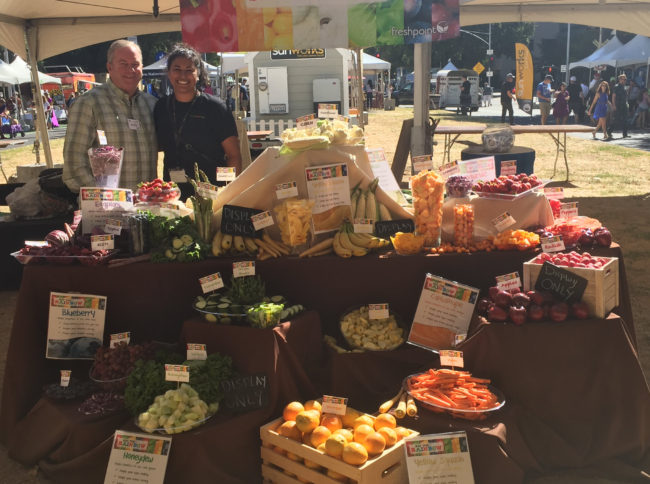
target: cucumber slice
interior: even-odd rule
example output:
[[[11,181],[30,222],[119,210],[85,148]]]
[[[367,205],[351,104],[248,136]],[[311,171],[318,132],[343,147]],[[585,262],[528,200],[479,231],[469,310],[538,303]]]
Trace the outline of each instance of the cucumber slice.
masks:
[[[182,248],[184,244],[183,245],[183,241],[180,238],[176,237],[175,236],[172,240],[172,247],[177,250]]]
[[[207,304],[207,301],[202,297],[198,297],[195,302],[195,307],[199,309],[203,309],[206,308]]]
[[[204,319],[207,321],[212,323],[216,323],[218,320],[216,316],[212,314],[206,314],[208,313],[204,314]]]
[[[221,310],[225,310],[229,309],[231,305],[228,303],[219,303],[221,304],[217,304],[217,308]]]
[[[289,310],[288,309],[284,309],[280,314],[280,321],[284,321],[288,318],[289,314]]]
[[[277,304],[279,304],[286,303],[286,299],[284,296],[280,295],[275,295],[270,297],[270,302]]]
[[[225,303],[232,303],[232,300],[230,298],[226,297],[220,297],[220,302]]]

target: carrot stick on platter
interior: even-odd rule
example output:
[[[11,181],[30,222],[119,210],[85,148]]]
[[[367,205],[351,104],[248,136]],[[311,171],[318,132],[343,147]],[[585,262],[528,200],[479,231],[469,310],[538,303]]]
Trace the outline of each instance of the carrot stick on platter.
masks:
[[[448,369],[429,369],[428,371],[411,377],[407,380],[407,384],[410,396],[426,404],[430,404],[441,409],[445,409],[454,416],[473,420],[486,418],[485,411],[495,408],[500,404],[499,399],[487,386],[491,381],[487,379],[474,377],[467,371]],[[476,414],[466,412],[476,410]]]

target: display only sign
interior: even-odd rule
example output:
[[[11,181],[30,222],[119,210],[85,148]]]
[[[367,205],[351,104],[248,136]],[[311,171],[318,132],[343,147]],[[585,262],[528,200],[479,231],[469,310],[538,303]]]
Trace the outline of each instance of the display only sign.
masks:
[[[96,351],[103,343],[103,339],[107,298],[104,296],[51,292],[50,297],[46,354],[46,358],[55,359],[93,359]]]
[[[113,441],[107,469],[105,476],[104,484],[126,484],[130,483],[163,484],[165,476],[166,468],[172,441],[171,437],[157,436],[116,430]]]
[[[313,55],[326,48],[364,48],[379,45],[401,45],[444,40],[460,36],[459,9],[459,0],[446,0],[442,2],[399,0],[388,2],[371,2],[367,0],[244,0],[236,2],[228,0],[181,1],[180,11],[183,40],[201,52],[221,52],[276,51],[276,55],[298,55],[302,52]]]

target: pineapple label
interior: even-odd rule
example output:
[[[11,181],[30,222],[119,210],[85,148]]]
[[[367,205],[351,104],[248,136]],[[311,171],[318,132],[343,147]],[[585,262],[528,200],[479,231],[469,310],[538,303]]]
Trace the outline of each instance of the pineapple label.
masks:
[[[219,272],[198,279],[204,294],[220,289],[224,287],[224,283],[222,278]]]
[[[454,368],[464,368],[463,352],[456,350],[440,350],[439,352],[440,362],[441,366],[448,366]]]
[[[71,370],[60,370],[60,386],[63,387],[68,387],[70,382],[71,374]]]
[[[322,399],[322,414],[329,413],[344,416],[346,413],[347,403],[348,399],[346,398],[327,395],[324,395]]]
[[[182,382],[189,383],[190,379],[190,367],[186,365],[165,364],[165,381]]]
[[[206,360],[207,358],[206,344],[187,343],[186,348],[186,360]]]
[[[274,225],[274,221],[272,215],[270,211],[266,211],[253,215],[250,219],[255,230],[258,231],[270,226]]]
[[[109,347],[112,348],[120,344],[124,344],[129,345],[130,341],[130,337],[131,333],[129,332],[118,333],[110,334],[110,340]]]
[[[233,277],[236,278],[250,276],[255,276],[255,261],[241,261],[239,262],[233,262]]]

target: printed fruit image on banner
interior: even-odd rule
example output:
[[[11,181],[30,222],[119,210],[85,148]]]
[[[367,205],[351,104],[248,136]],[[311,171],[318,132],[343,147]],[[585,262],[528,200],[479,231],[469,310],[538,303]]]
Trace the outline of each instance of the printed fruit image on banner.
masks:
[[[347,47],[368,47],[378,45],[395,45],[444,40],[459,36],[459,0],[387,0],[379,2],[364,0],[333,0],[321,3],[314,0],[180,0],[183,40],[201,52],[237,52],[259,50]]]

